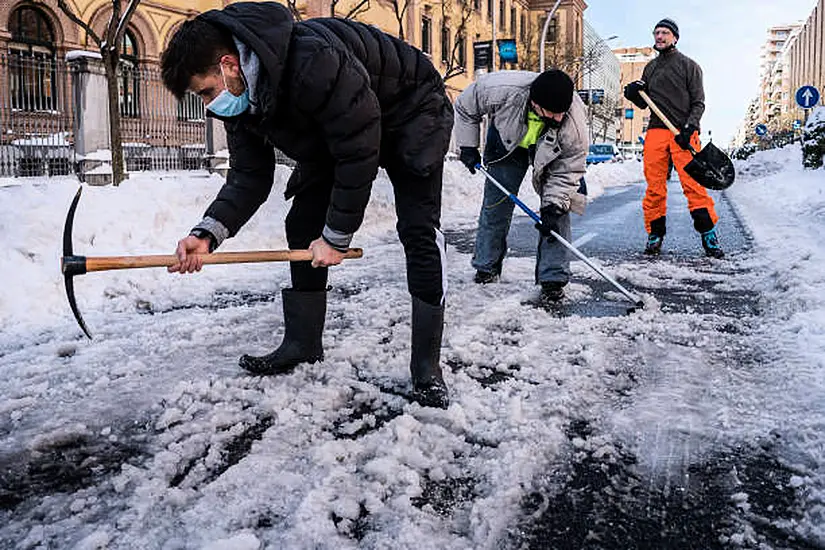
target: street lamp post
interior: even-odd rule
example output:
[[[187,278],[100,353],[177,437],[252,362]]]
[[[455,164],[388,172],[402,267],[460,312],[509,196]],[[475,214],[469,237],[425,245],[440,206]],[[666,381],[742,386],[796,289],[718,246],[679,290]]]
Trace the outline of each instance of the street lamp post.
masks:
[[[545,47],[548,29],[552,19],[562,0],[557,0],[554,6],[548,13],[544,23],[540,40],[540,70],[542,73],[545,69]]]

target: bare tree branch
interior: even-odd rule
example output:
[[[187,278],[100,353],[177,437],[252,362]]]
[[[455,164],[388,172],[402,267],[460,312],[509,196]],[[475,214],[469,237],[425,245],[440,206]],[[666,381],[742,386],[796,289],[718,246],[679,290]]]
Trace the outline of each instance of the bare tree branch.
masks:
[[[128,23],[141,0],[130,0],[126,10],[121,17],[115,33],[115,43],[119,46],[127,29]]]
[[[105,42],[110,51],[117,51],[119,45],[115,39],[115,32],[117,28],[117,24],[120,18],[121,10],[121,0],[111,0],[112,4],[112,12],[106,25]]]
[[[65,0],[57,0],[58,6],[65,15],[73,22],[82,28],[86,33],[95,43],[99,47],[101,47],[101,39],[94,31],[91,26],[78,17],[67,4]]]
[[[398,25],[399,30],[398,37],[402,40],[406,39],[405,38],[403,22],[404,17],[409,5],[410,0],[391,0],[394,12]]]
[[[353,19],[362,13],[364,13],[370,9],[370,0],[360,0],[356,6],[351,9],[346,15],[343,19]]]
[[[296,21],[302,21],[302,15],[300,11],[297,6],[297,0],[287,0],[287,5]]]
[[[444,75],[442,77],[445,82],[450,79],[466,72],[466,34],[467,24],[474,14],[474,9],[469,0],[465,0],[460,3],[461,11],[459,24],[456,30]],[[442,21],[447,21],[446,13],[448,0],[442,0]],[[462,63],[458,56],[460,46],[465,48],[465,58]]]

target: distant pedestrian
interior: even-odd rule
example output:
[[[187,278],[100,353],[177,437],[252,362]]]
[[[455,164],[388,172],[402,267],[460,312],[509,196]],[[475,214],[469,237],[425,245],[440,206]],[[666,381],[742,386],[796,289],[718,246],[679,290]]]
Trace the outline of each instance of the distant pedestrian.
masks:
[[[658,56],[646,65],[641,80],[632,82],[625,87],[624,96],[643,110],[648,106],[638,92],[645,91],[651,99],[681,131],[676,137],[655,113],[651,113],[650,120],[644,143],[644,169],[647,187],[643,203],[644,219],[648,237],[645,254],[656,255],[660,253],[666,232],[667,183],[670,163],[676,168],[696,231],[700,233],[702,245],[707,256],[718,258],[724,257],[715,228],[718,219],[713,200],[705,189],[685,172],[684,167],[693,159],[689,149],[691,144],[696,151],[701,149],[699,138],[700,121],[705,108],[702,70],[697,63],[677,50],[676,45],[680,36],[678,27],[674,21],[666,18],[656,24],[653,33]]]

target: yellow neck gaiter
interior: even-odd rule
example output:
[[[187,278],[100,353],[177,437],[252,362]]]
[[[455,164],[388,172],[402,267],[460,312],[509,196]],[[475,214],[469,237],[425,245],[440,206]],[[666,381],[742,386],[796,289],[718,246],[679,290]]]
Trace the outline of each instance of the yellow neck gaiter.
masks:
[[[544,121],[535,113],[530,109],[527,114],[527,119],[528,129],[523,139],[519,144],[519,147],[528,148],[532,145],[536,144],[545,126]]]

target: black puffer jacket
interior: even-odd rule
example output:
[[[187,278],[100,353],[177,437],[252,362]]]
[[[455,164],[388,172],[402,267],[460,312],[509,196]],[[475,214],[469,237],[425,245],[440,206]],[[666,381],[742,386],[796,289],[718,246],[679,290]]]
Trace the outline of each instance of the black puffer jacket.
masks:
[[[233,236],[267,198],[273,182],[273,144],[299,163],[287,186],[286,198],[308,189],[333,167],[334,183],[326,225],[337,232],[352,234],[361,224],[378,166],[401,166],[424,176],[443,161],[449,142],[452,126],[452,108],[438,72],[420,51],[368,25],[341,19],[317,19],[295,23],[289,11],[277,3],[236,3],[198,16],[226,29],[255,52],[262,63],[256,89],[259,114],[247,114],[226,122],[231,168],[225,185],[205,214],[222,222]]]

